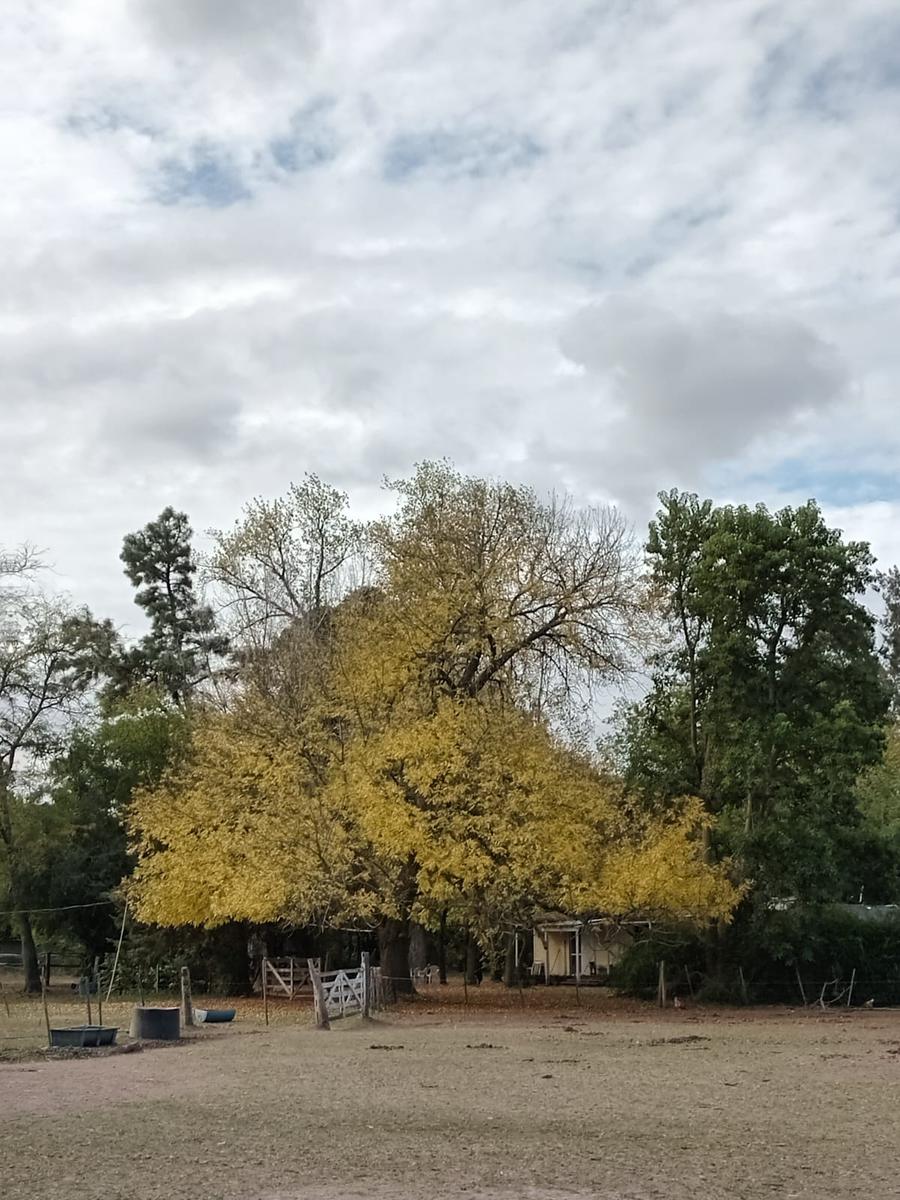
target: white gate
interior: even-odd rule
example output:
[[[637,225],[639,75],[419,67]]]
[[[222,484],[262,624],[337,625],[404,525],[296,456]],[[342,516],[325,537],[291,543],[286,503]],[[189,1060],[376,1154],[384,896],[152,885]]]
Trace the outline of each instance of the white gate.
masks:
[[[349,968],[321,973],[313,959],[308,961],[309,974],[313,989],[317,1026],[327,1029],[330,1020],[353,1014],[359,1014],[367,1017],[381,1003],[380,970],[369,967],[369,953],[363,953],[359,968]]]

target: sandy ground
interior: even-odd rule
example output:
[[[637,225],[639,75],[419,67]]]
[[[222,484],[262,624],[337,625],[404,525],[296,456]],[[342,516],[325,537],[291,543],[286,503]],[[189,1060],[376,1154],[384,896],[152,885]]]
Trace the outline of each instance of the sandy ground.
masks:
[[[426,1001],[371,1024],[346,1019],[327,1033],[283,1019],[266,1030],[249,1009],[233,1027],[206,1028],[179,1046],[101,1058],[0,1064],[0,1195],[10,1200],[76,1196],[81,1200],[336,1200],[353,1197],[436,1198],[647,1200],[651,1198],[884,1198],[900,1195],[900,1013],[723,1013],[577,1009],[558,995],[546,1009],[465,1009]]]

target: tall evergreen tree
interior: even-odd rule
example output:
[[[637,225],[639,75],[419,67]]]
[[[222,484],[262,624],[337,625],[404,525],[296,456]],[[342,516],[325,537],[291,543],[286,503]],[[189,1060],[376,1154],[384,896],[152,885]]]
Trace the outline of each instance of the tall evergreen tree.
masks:
[[[186,514],[167,506],[157,518],[142,529],[125,537],[121,554],[127,576],[136,588],[135,602],[146,612],[151,624],[151,632],[123,656],[115,683],[119,692],[142,681],[155,685],[178,703],[185,703],[195,687],[209,675],[211,657],[227,653],[228,639],[216,631],[214,614],[211,608],[198,600],[195,590],[197,564],[191,543],[193,533]]]

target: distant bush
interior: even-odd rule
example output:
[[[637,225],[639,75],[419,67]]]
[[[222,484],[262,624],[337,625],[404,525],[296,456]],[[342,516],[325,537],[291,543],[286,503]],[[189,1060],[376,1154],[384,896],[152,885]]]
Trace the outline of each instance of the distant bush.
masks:
[[[871,999],[878,1006],[900,1004],[900,914],[855,912],[842,905],[797,906],[782,911],[762,910],[743,912],[725,932],[717,949],[718,971],[707,971],[707,948],[702,931],[695,928],[659,927],[634,943],[611,973],[612,984],[629,994],[651,999],[656,993],[659,960],[666,960],[669,992],[676,995],[691,990],[700,1000],[713,1003],[798,1003],[802,1001],[844,1002],[854,973],[852,1004],[863,1004]]]

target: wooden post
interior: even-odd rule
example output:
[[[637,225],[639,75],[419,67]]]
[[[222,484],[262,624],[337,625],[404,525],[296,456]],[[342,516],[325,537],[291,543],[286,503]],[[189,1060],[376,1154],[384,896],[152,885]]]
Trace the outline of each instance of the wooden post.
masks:
[[[144,1006],[144,996],[142,972],[139,968],[137,977],[138,983],[139,1000],[142,1007]]]
[[[581,949],[581,934],[580,927],[575,930],[574,938],[575,970],[574,976],[575,980],[576,1004],[580,1007],[581,1002],[580,991]]]
[[[87,1023],[89,1026],[93,1023],[92,1018],[91,997],[92,975],[89,973],[83,977],[85,986],[87,1018]]]
[[[183,1025],[190,1028],[194,1025],[190,975],[188,966],[182,966],[180,973],[181,995],[182,1019]]]
[[[800,977],[799,967],[795,965],[795,972],[804,1008],[807,1006],[807,999],[801,976]]]
[[[330,1030],[330,1024],[328,1016],[324,991],[320,974],[314,959],[310,958],[307,961],[310,980],[313,991],[317,1027],[326,1030]]]
[[[111,993],[115,979],[124,935],[128,909],[128,905],[126,901],[123,911],[122,923],[108,989],[106,998],[109,1003]]]
[[[742,966],[739,965],[738,969],[743,1005],[749,1005],[749,996],[745,978],[743,973]]]
[[[665,1008],[667,1004],[667,993],[665,967],[665,961],[660,959],[659,968],[658,995],[658,1007]]]
[[[11,1016],[8,1000],[5,991],[3,987],[2,981],[0,981],[0,996],[2,996],[7,1018]]]
[[[96,985],[97,991],[98,1019],[98,1024],[102,1027],[103,1023],[102,1002],[102,994],[100,972],[100,962],[99,957],[95,957],[93,974]]]
[[[46,974],[46,985],[49,990],[51,978],[51,952],[47,950],[45,954]]]
[[[290,965],[289,972],[289,986],[290,998],[294,999],[294,958],[292,955],[289,960]]]
[[[445,908],[441,913],[440,918],[438,949],[439,981],[441,985],[447,985],[446,938],[447,912]]]
[[[264,1017],[266,1028],[269,1024],[268,991],[267,984],[268,964],[267,959],[263,958],[262,963],[262,991],[264,1010]]]
[[[46,978],[47,964],[45,955],[45,960],[41,972],[41,984],[43,1011],[48,1043],[48,1048],[52,1048],[52,1040],[48,1007]]]
[[[361,969],[363,977],[363,997],[362,1014],[365,1020],[371,1016],[371,1006],[370,987],[371,983],[370,972],[370,953],[364,950],[361,954]]]
[[[468,988],[467,975],[468,973],[466,968],[467,963],[463,970],[464,1003],[468,1007]]]
[[[693,1001],[694,997],[694,991],[689,968],[685,965],[684,969],[685,977],[689,991],[690,996]]]
[[[849,1008],[851,1004],[852,996],[855,984],[856,968],[854,967],[851,975],[851,979],[848,990],[846,1005]]]

